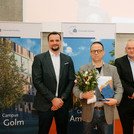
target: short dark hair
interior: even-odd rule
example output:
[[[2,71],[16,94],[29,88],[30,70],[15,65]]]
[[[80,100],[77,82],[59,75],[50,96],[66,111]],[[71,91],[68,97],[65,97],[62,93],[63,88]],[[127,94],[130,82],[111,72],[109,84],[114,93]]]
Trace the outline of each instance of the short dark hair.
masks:
[[[48,38],[47,38],[49,42],[49,39],[50,35],[59,35],[60,37],[60,41],[61,39],[61,37],[60,33],[53,31],[55,32],[51,32],[48,34]]]
[[[90,47],[91,50],[92,45],[95,44],[100,44],[102,47],[104,51],[104,47],[102,43],[98,41],[96,41],[92,43]]]

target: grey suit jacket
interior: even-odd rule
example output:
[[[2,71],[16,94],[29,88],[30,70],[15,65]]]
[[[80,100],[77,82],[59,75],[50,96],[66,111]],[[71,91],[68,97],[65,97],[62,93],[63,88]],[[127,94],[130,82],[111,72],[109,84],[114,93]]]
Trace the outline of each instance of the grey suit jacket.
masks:
[[[51,101],[55,96],[56,91],[57,83],[56,77],[54,69],[50,55],[49,51],[45,52],[47,53],[43,53],[39,55],[35,56],[34,61],[32,67],[32,75],[33,83],[37,91],[34,102],[34,106],[37,110],[42,111],[47,111],[52,105]],[[70,104],[71,98],[71,94],[74,84],[74,66],[71,57],[66,55],[62,53],[60,53],[60,75],[59,79],[58,96],[60,98],[64,98],[64,107],[66,107],[67,108]]]
[[[120,79],[119,78],[116,67],[109,64],[104,64],[103,68],[103,72],[104,76],[112,76],[113,86],[115,94],[114,93],[114,98],[118,100],[118,102],[120,102],[122,97],[123,90]],[[93,117],[94,109],[94,103],[90,104],[87,104],[87,100],[85,99],[81,99],[82,105],[82,120],[86,122],[91,122]],[[115,106],[110,106],[106,104],[104,104],[104,107],[105,117],[108,124],[112,124],[114,117],[114,110]],[[80,70],[82,70],[86,71],[94,68],[92,63],[90,63],[80,67]],[[74,86],[73,91],[74,95],[79,98],[80,96],[81,91],[79,90],[78,86]]]

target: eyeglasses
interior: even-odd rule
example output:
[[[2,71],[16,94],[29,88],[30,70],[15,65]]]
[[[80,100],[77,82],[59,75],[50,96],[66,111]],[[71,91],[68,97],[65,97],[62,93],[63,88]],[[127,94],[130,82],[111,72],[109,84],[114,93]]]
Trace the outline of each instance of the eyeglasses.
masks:
[[[127,50],[131,51],[129,50],[134,50],[133,46],[131,49],[131,47],[127,47]]]
[[[98,54],[102,52],[104,50],[91,50],[91,53],[95,54],[97,51]]]

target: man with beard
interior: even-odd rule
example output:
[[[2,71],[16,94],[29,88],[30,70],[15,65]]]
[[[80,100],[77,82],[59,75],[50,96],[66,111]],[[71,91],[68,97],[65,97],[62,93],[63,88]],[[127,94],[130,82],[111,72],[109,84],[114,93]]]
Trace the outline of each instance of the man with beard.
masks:
[[[57,134],[66,134],[67,132],[68,111],[72,101],[71,93],[74,85],[74,78],[75,80],[74,74],[75,74],[74,70],[74,66],[71,57],[68,56],[60,52],[61,44],[61,35],[57,32],[53,32],[48,35],[48,40],[49,50],[46,52],[35,56],[34,61],[32,67],[32,73],[33,83],[37,91],[36,96],[34,102],[34,107],[37,109],[39,117],[39,130],[38,134],[48,134],[50,129],[53,118],[54,116],[56,124]]]

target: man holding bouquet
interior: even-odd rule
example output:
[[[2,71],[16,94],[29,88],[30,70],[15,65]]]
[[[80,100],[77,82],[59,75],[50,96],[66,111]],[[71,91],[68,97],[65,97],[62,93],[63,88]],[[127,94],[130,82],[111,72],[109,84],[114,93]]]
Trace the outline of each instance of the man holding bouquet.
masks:
[[[84,131],[83,129],[83,134],[93,134],[95,129],[96,128],[97,128],[98,134],[107,134],[114,133],[111,131],[110,133],[108,132],[111,125],[112,127],[114,116],[114,111],[115,105],[120,103],[122,96],[123,90],[120,79],[119,78],[116,67],[112,65],[107,64],[103,62],[103,57],[105,53],[103,44],[100,42],[94,42],[93,44],[92,42],[90,49],[90,53],[92,60],[92,62],[90,63],[80,67],[80,72],[84,71],[85,72],[89,72],[94,69],[97,71],[97,76],[95,76],[101,80],[98,81],[102,81],[104,80],[100,78],[106,77],[111,78],[112,83],[110,84],[107,82],[108,86],[105,87],[103,93],[102,91],[104,86],[100,86],[99,88],[99,83],[96,84],[85,82],[92,85],[94,85],[90,87],[92,87],[94,86],[94,90],[83,92],[84,90],[81,89],[81,85],[78,82],[76,77],[75,85],[73,89],[73,92],[75,96],[81,99],[82,107],[82,115],[83,125]],[[93,102],[87,103],[87,100],[92,99],[94,96],[94,92],[95,92],[96,100],[95,98]],[[114,91],[114,93],[110,98],[106,98],[111,95]],[[109,90],[108,85],[110,88]]]

